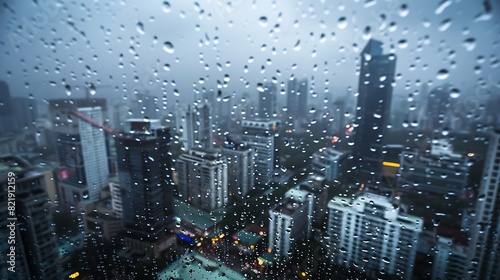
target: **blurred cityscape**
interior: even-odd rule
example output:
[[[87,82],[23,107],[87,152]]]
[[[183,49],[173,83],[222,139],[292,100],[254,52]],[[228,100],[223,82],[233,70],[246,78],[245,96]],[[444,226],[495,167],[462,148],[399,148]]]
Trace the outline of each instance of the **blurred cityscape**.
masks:
[[[280,81],[271,76],[252,85],[238,99],[223,87],[207,88],[195,93],[193,100],[173,103],[147,90],[139,90],[129,99],[113,98],[99,92],[115,86],[92,81],[77,86],[67,82],[50,85],[61,93],[55,98],[20,97],[12,93],[9,79],[0,82],[0,223],[1,279],[410,279],[500,279],[500,87],[486,84],[487,95],[464,94],[445,78],[449,73],[441,69],[435,83],[417,81],[418,89],[407,96],[393,94],[397,77],[398,55],[388,49],[384,39],[371,38],[364,42],[356,59],[358,84],[345,92],[320,99],[314,87],[314,77],[293,75]]]

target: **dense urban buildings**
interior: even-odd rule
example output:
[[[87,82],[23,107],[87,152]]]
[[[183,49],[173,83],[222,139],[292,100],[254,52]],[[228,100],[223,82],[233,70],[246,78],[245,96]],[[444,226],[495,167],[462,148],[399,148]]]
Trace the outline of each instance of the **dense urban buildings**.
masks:
[[[500,279],[500,148],[499,1],[438,1],[433,5],[423,1],[285,1],[148,1],[126,0],[118,4],[111,1],[2,1],[0,32],[0,182],[0,225],[0,279],[222,279],[277,280],[300,279],[416,279]]]

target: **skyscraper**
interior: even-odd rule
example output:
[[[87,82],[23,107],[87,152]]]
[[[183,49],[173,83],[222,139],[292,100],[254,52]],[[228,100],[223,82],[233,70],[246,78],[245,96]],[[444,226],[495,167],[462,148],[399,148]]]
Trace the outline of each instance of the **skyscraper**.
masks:
[[[247,145],[237,140],[235,140],[230,137],[226,137],[226,141],[221,151],[222,156],[226,159],[228,172],[228,189],[229,197],[244,198],[249,191],[253,189],[254,183],[254,150]]]
[[[58,189],[58,196],[59,204],[65,206],[76,206],[82,199],[98,199],[100,190],[106,187],[109,173],[108,158],[108,151],[106,145],[105,132],[95,125],[102,125],[107,115],[106,99],[56,99],[50,101],[50,111],[59,162],[63,168],[59,174]]]
[[[278,128],[281,123],[277,120],[268,120],[259,118],[259,119],[242,120],[241,125],[244,133],[240,136],[243,142],[250,146],[255,152],[255,176],[254,178],[256,187],[263,188],[268,187],[279,167],[279,155],[277,146]]]
[[[498,265],[500,260],[500,190],[499,192],[500,180],[499,172],[500,168],[500,130],[495,130],[491,134],[482,177],[478,193],[478,198],[476,206],[476,217],[475,226],[471,229],[470,255],[469,264],[471,264],[468,276],[469,279],[500,279],[500,266]]]
[[[2,265],[2,270],[7,269],[7,262],[4,258],[10,258],[9,254],[12,245],[15,249],[15,273],[1,271],[3,279],[60,279],[59,256],[56,236],[54,230],[53,222],[49,204],[49,199],[44,182],[44,175],[36,170],[26,161],[18,157],[10,156],[2,156],[0,160],[0,224],[2,228],[0,235],[3,241],[0,245],[0,249]],[[8,199],[8,192],[14,193],[15,208],[14,213],[16,220],[12,220],[11,212],[6,210],[13,205],[12,200]],[[8,236],[15,236],[15,244],[8,242]]]
[[[147,251],[150,247],[159,248],[155,246],[166,237],[166,228],[173,217],[172,161],[170,151],[170,128],[161,127],[158,120],[130,119],[130,131],[117,139],[116,147],[117,151],[119,184],[122,196],[121,200],[123,221],[128,234],[126,240],[127,246],[131,248],[140,248]],[[149,255],[158,255],[157,248],[152,251],[148,251]]]
[[[259,90],[259,100],[258,117],[267,119],[272,118],[275,113],[276,115],[277,97],[277,88],[275,84],[271,82],[262,84],[262,89]]]
[[[407,214],[402,211],[400,206],[386,197],[370,193],[364,193],[353,200],[345,197],[334,197],[328,204],[329,212],[327,228],[329,239],[329,254],[333,263],[346,266],[354,265],[371,277],[375,277],[382,271],[386,274],[391,274],[403,279],[412,279],[412,274],[417,248],[418,237],[423,227],[422,219]]]
[[[213,139],[212,130],[212,125],[211,108],[208,102],[204,102],[202,103],[196,103],[188,107],[186,114],[186,126],[183,130],[186,136],[185,138],[186,140],[186,150],[189,150],[193,148],[211,148]]]
[[[308,82],[306,78],[299,81],[294,78],[288,81],[287,90],[287,110],[286,114],[287,120],[287,128],[293,129],[300,125],[302,121],[306,118],[308,110],[307,107]]]
[[[227,166],[219,150],[215,149],[206,149],[196,148],[180,156],[177,161],[178,181],[178,185],[179,191],[185,201],[201,208],[210,211],[222,207],[226,204],[228,199],[227,184]]]
[[[382,55],[382,43],[373,39],[368,42],[361,55],[361,66],[358,92],[359,90],[356,118],[353,153],[358,174],[358,177],[361,181],[374,183],[379,180],[382,160],[383,137],[390,118],[390,110],[396,61],[395,54]]]

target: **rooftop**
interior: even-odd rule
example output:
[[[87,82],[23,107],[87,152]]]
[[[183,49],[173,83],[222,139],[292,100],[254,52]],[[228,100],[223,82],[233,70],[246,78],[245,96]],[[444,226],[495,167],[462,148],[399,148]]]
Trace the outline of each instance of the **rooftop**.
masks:
[[[204,256],[197,254],[190,254],[178,260],[166,268],[162,271],[158,273],[158,279],[164,280],[171,279],[203,279],[208,280],[212,279],[223,280],[241,280],[245,279],[243,275],[217,262],[208,259]]]

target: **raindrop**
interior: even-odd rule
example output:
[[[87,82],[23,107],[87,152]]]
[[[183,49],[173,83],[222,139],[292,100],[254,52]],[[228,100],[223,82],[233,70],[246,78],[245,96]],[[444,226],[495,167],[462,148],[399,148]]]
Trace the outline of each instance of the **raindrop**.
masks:
[[[464,39],[463,46],[467,49],[465,50],[470,51],[474,50],[475,46],[476,46],[476,42],[474,38],[469,38],[465,40]]]
[[[402,49],[404,49],[408,47],[408,43],[406,39],[400,39],[402,40],[398,41],[398,47]]]
[[[145,34],[144,27],[144,26],[142,22],[138,22],[137,25],[137,30],[139,34],[143,35]]]
[[[266,16],[261,16],[259,19],[259,23],[262,27],[266,27],[268,23],[268,20]]]
[[[300,39],[298,40],[297,41],[293,48],[294,51],[299,51],[301,49],[300,42],[301,42]]]
[[[442,69],[438,71],[436,78],[439,80],[443,80],[448,78],[449,77],[449,73],[448,70],[444,69]]]
[[[165,13],[169,13],[171,10],[171,6],[169,2],[168,1],[164,1],[163,4],[163,10]]]
[[[408,5],[406,4],[402,4],[399,11],[399,16],[402,17],[406,17],[409,13]]]
[[[448,7],[452,4],[452,1],[450,0],[442,0],[441,2],[435,11],[435,14],[439,15],[440,14]]]
[[[65,91],[68,97],[69,96],[72,94],[72,90],[70,85],[66,84],[68,85],[65,85]]]
[[[346,17],[340,17],[338,21],[337,25],[339,29],[343,29],[347,27],[347,21]]]
[[[460,95],[460,90],[457,88],[453,88],[450,92],[450,97],[455,99],[459,97]]]
[[[439,31],[443,32],[445,31],[451,26],[452,22],[450,18],[448,18],[444,20],[441,23],[440,28],[439,26]]]
[[[168,41],[166,42],[165,42],[163,47],[164,51],[170,54],[174,53],[174,47],[172,43]]]
[[[91,95],[95,95],[96,93],[96,88],[94,84],[90,84],[88,88],[88,90]]]

